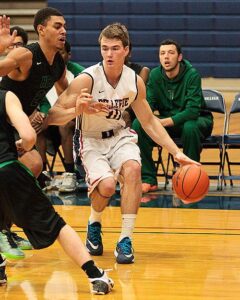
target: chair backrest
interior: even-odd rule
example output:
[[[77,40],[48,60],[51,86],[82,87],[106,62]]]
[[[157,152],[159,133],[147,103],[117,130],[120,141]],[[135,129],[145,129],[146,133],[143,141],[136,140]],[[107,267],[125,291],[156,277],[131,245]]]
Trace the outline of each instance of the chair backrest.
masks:
[[[233,133],[236,131],[238,134],[239,130],[238,121],[234,122],[235,120],[234,118],[231,122],[231,131],[230,128],[230,123],[231,115],[233,114],[240,113],[240,93],[239,93],[237,94],[236,94],[231,106],[231,107],[228,114],[226,130],[226,134],[230,134],[230,130],[232,134]],[[237,116],[236,117],[237,119]]]
[[[206,105],[206,110],[210,111],[211,112],[223,115],[223,117],[221,123],[222,123],[221,127],[217,126],[218,127],[214,126],[214,133],[211,134],[215,134],[218,132],[222,134],[220,135],[224,135],[226,131],[227,127],[227,112],[226,108],[225,99],[222,94],[218,91],[211,89],[203,89],[203,94]],[[215,117],[216,118],[220,121],[220,117],[214,116],[214,120],[216,121]],[[215,125],[215,123],[219,124],[219,122],[214,122]]]
[[[222,94],[219,92],[215,90],[209,89],[203,89],[203,94],[206,105],[206,109],[212,112],[223,113],[221,114],[226,114],[226,111],[225,100]]]
[[[231,107],[230,110],[230,114],[237,113],[239,113],[240,111],[240,93],[236,95],[233,102]]]

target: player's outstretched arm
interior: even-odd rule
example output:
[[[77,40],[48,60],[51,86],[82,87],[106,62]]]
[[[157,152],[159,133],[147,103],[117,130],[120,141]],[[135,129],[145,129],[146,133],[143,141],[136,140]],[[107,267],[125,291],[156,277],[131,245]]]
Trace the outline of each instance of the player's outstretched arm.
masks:
[[[12,50],[4,59],[0,60],[0,76],[5,76],[18,69],[19,73],[21,73],[21,76],[24,76],[24,74],[28,74],[28,72],[32,64],[32,55],[31,51],[24,47],[20,47]]]
[[[6,111],[8,116],[11,123],[16,129],[19,133],[20,139],[17,144],[17,147],[21,150],[29,151],[34,145],[36,141],[36,134],[30,123],[28,116],[23,112],[21,104],[19,100],[16,95],[11,92],[7,92],[6,97]]]
[[[132,105],[132,107],[137,117],[143,128],[150,137],[159,145],[166,148],[173,156],[175,160],[181,164],[185,164],[194,163],[199,165],[199,163],[191,159],[184,154],[182,152],[177,146],[171,138],[165,129],[161,124],[156,116],[154,116],[146,99],[146,90],[142,79],[138,76],[138,92],[139,90],[138,96],[136,100]]]
[[[49,111],[48,117],[46,119],[47,125],[63,125],[67,123],[71,120],[83,113],[87,113],[89,114],[96,113],[100,111],[106,112],[108,109],[105,105],[94,101],[94,100],[90,94],[91,89],[92,85],[92,79],[89,75],[85,74],[81,74],[73,80],[68,87],[59,97],[57,101],[54,105]]]

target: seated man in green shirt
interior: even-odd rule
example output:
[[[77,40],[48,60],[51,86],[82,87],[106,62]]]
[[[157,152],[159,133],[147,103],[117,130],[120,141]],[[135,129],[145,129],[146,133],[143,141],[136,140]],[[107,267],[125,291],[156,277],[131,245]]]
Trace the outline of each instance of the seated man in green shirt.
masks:
[[[159,52],[160,66],[153,69],[150,73],[149,80],[147,86],[147,98],[152,110],[159,112],[159,120],[172,138],[176,137],[180,138],[183,144],[183,152],[192,159],[196,161],[200,161],[200,155],[202,148],[202,140],[211,134],[213,125],[213,118],[211,113],[204,111],[205,103],[202,92],[200,75],[194,67],[186,60],[183,57],[180,45],[176,41],[168,39],[163,41],[160,45]],[[135,120],[132,126],[134,130],[138,133],[138,143],[141,151],[142,165],[142,192],[145,193],[156,190],[158,188],[156,175],[157,171],[152,157],[152,151],[155,144],[142,128],[138,120]]]

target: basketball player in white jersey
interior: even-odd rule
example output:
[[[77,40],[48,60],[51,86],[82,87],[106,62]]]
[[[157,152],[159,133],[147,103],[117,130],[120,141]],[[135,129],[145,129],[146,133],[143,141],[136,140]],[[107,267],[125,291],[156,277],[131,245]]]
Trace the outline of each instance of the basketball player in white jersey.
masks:
[[[124,110],[131,105],[142,126],[153,140],[158,144],[166,148],[173,155],[175,160],[181,164],[194,163],[198,164],[182,153],[169,136],[158,120],[153,114],[146,100],[146,93],[144,81],[131,69],[123,64],[129,50],[129,36],[125,25],[114,23],[104,28],[99,37],[101,53],[103,58],[102,62],[86,69],[72,81],[69,87],[65,90],[49,113],[47,120],[49,124],[61,125],[69,121],[74,117],[80,115],[81,134],[80,139],[80,153],[86,172],[86,179],[89,186],[89,196],[91,200],[91,214],[89,219],[86,245],[91,255],[102,255],[103,249],[101,234],[101,221],[102,213],[115,191],[117,179],[121,184],[121,198],[122,230],[115,250],[116,262],[122,264],[134,263],[134,254],[132,246],[132,235],[141,197],[141,162],[139,149],[137,145],[137,134],[129,128],[125,128],[125,123],[122,117]]]

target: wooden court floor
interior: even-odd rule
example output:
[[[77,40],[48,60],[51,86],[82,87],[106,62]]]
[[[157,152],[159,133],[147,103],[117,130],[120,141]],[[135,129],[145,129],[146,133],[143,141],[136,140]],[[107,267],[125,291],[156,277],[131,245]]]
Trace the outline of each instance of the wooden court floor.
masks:
[[[110,206],[105,211],[103,218],[103,233],[104,253],[103,257],[94,257],[97,264],[103,268],[108,270],[115,283],[114,291],[106,296],[95,296],[90,294],[88,282],[84,274],[63,252],[57,242],[47,249],[25,251],[26,259],[17,261],[8,261],[7,271],[8,277],[8,285],[0,288],[0,299],[17,300],[81,300],[94,299],[135,300],[227,300],[238,300],[240,296],[240,211],[236,209],[226,209],[227,206],[222,209],[210,209],[173,207],[169,208],[157,207],[140,207],[134,234],[135,263],[130,265],[116,265],[113,253],[121,228],[120,213],[119,207]],[[55,205],[56,209],[84,240],[86,236],[86,226],[90,210],[89,206],[61,205]],[[225,92],[228,109],[240,83],[238,79],[235,86],[228,81],[216,82],[212,80],[204,82],[204,87],[217,88],[226,86]],[[220,193],[215,191],[215,185],[211,183],[211,192],[215,197],[234,194],[233,202],[240,199],[240,188],[228,189]],[[217,153],[203,152],[203,157],[214,159]],[[59,160],[56,165],[56,171],[63,170]],[[220,123],[217,118],[217,131],[221,131]],[[239,120],[236,120],[236,131],[239,132]],[[19,234],[23,236],[21,229],[15,228]],[[156,195],[161,196],[164,192],[160,190]],[[215,172],[211,167],[207,173]],[[240,155],[235,152],[236,160]],[[237,167],[235,172],[240,172]]]
[[[231,210],[212,210],[165,208],[140,208],[134,235],[135,263],[130,265],[119,265],[115,263],[113,252],[120,230],[120,207],[108,207],[104,213],[103,230],[104,256],[95,258],[98,265],[109,270],[109,274],[115,282],[115,288],[111,294],[104,296],[95,296],[90,294],[88,282],[83,273],[63,252],[57,242],[48,249],[25,251],[26,259],[18,261],[9,261],[7,270],[9,279],[8,286],[0,288],[0,299],[19,300],[26,299],[30,300],[41,299],[57,300],[98,299],[134,300],[157,299],[172,300],[239,299],[240,289],[240,238],[239,211]],[[79,234],[84,240],[86,235],[86,226],[89,213],[89,206],[56,206],[57,210],[65,219]]]

